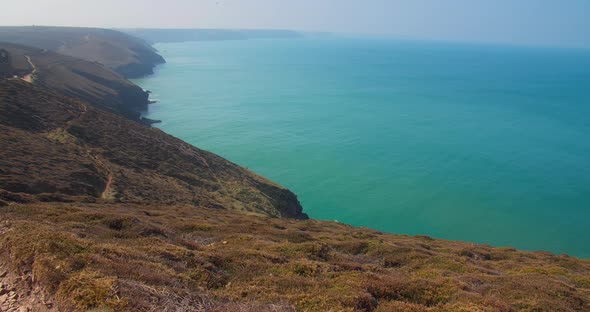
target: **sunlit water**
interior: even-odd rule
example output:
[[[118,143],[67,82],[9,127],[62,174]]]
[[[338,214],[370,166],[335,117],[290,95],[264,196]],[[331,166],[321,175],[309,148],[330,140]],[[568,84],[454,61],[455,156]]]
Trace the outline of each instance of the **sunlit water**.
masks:
[[[578,51],[398,41],[379,39],[305,39],[171,43],[155,45],[169,63],[158,68],[156,75],[135,81],[153,92],[152,98],[160,102],[151,106],[147,117],[164,120],[158,127],[199,147],[212,151],[294,190],[310,217],[370,227],[393,233],[414,234],[569,254],[590,258],[590,52]]]

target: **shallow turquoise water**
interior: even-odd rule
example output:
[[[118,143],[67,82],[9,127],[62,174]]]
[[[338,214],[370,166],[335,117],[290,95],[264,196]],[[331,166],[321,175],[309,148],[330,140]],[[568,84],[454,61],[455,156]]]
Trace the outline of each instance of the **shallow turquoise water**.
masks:
[[[199,147],[210,150],[292,189],[298,196],[311,217],[371,227],[394,233],[418,234],[533,250],[541,250],[590,257],[590,58],[589,51],[557,50],[366,39],[306,39],[302,40],[259,40],[160,44],[156,46],[168,61],[153,77],[137,80],[159,103],[151,106],[147,117],[164,120],[160,128]]]

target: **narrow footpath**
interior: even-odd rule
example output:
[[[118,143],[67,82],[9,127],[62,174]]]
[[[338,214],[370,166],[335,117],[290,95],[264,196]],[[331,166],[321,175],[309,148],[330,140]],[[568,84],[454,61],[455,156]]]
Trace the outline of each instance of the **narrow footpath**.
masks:
[[[32,69],[31,73],[28,74],[22,77],[21,79],[29,83],[33,83],[33,80],[35,73],[36,75],[37,69],[36,67],[29,56],[25,56],[25,57],[27,60]]]

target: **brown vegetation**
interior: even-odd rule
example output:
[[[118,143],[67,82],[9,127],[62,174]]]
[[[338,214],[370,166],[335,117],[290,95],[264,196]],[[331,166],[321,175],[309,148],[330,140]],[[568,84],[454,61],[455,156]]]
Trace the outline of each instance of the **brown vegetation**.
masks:
[[[34,26],[32,27],[0,27],[0,42],[9,42],[51,51],[92,62],[99,63],[127,77],[137,77],[153,73],[154,66],[165,61],[151,46],[141,39],[113,30],[90,28],[52,27],[44,27]]]
[[[331,222],[305,221],[257,217],[230,211],[186,206],[87,204],[47,204],[14,204],[0,208],[2,256],[11,264],[11,270],[31,273],[33,280],[21,289],[40,287],[60,311],[84,311],[98,308],[102,311],[426,311],[586,311],[590,308],[590,261],[542,253],[520,252],[510,248],[500,248],[419,237],[392,235]]]
[[[33,69],[29,63],[34,63],[36,68],[33,78],[35,84],[65,95],[82,100],[94,106],[120,114],[134,120],[140,120],[139,112],[146,109],[148,104],[148,93],[116,73],[98,64],[44,50],[4,43],[0,43],[0,48],[9,54],[12,69],[9,75],[16,73],[22,77],[31,73]]]
[[[306,218],[296,197],[291,192],[216,155],[196,148],[157,129],[149,128],[110,113],[96,109],[85,103],[57,94],[18,80],[0,80],[0,139],[3,143],[0,152],[0,191],[0,199],[17,197],[8,193],[26,193],[17,195],[23,201],[35,200],[42,196],[44,201],[98,201],[104,196],[109,201],[128,203],[148,203],[183,204],[245,211],[256,214],[301,218]]]

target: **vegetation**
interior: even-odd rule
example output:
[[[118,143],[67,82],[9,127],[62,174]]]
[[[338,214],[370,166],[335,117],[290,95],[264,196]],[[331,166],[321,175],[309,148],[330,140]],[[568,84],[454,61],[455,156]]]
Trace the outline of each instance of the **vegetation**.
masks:
[[[89,105],[18,80],[5,80],[0,82],[0,135],[4,147],[0,151],[0,190],[0,198],[8,201],[29,202],[41,199],[45,201],[100,201],[128,203],[150,203],[181,204],[246,211],[254,214],[300,218],[307,218],[293,193],[218,156],[191,146],[159,130],[146,127],[111,113],[96,109]]]
[[[5,43],[0,43],[0,50],[6,51],[10,59],[12,70],[8,74],[16,74],[22,77],[32,72],[30,61],[35,67],[34,84],[70,97],[81,100],[96,107],[114,112],[136,121],[140,120],[139,112],[146,109],[148,104],[148,93],[139,87],[133,84],[118,74],[99,64],[44,50]]]
[[[0,43],[0,78],[0,114],[0,311],[120,311],[528,311],[590,311],[590,261],[540,252],[521,252],[514,249],[391,234],[329,222],[308,220],[294,193],[216,155],[194,147],[156,129],[146,127],[119,115],[133,105],[137,87],[103,66],[48,51]],[[36,70],[34,84],[11,78],[32,72],[31,62]],[[47,28],[49,44],[54,45],[56,34]],[[88,41],[101,32],[88,30]]]
[[[146,42],[138,38],[113,30],[90,28],[58,27],[35,26],[31,27],[0,27],[0,42],[8,42],[51,51],[77,58],[93,63],[99,63],[116,72],[126,77],[137,77],[153,73],[154,66],[165,62],[163,58]]]
[[[258,217],[230,211],[187,206],[39,203],[35,204],[14,204],[0,208],[2,256],[20,272],[29,272],[61,311],[85,311],[89,309],[108,311],[183,311],[186,306],[216,309],[220,311],[250,310],[287,311],[530,311],[582,311],[590,309],[590,261],[542,253],[520,252],[510,248],[500,248],[419,237],[392,235],[331,222],[305,221]]]

